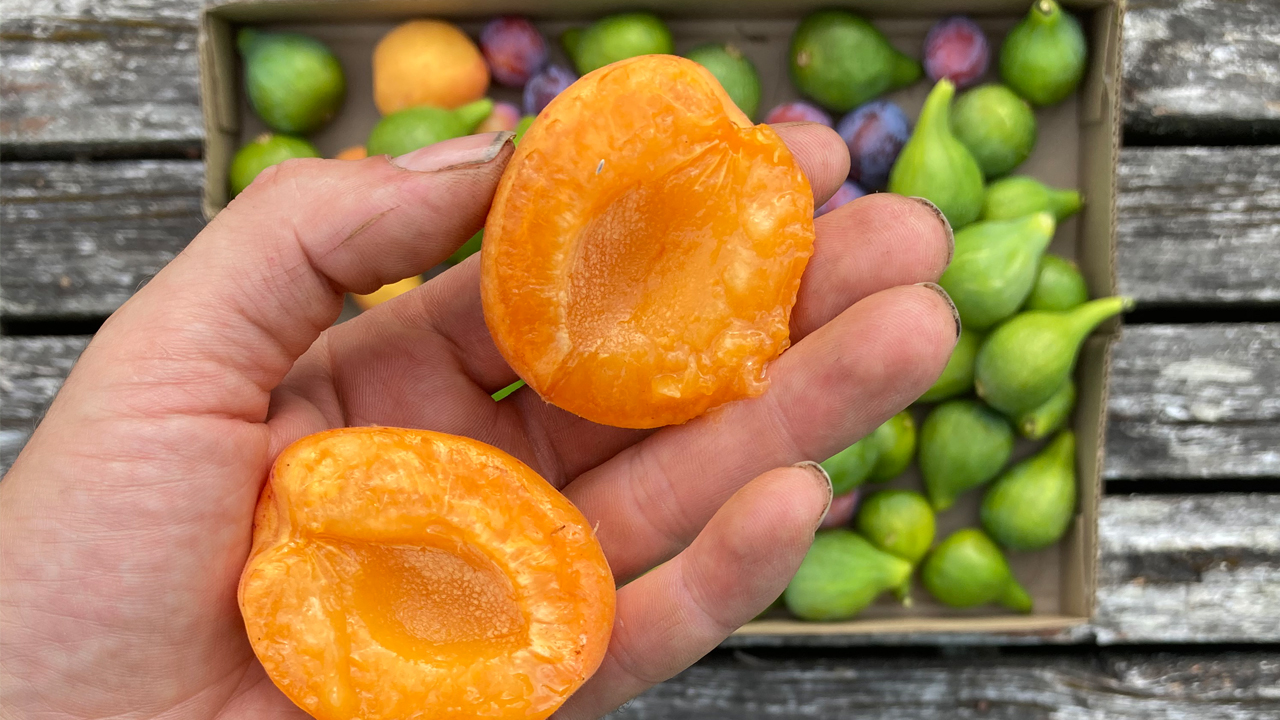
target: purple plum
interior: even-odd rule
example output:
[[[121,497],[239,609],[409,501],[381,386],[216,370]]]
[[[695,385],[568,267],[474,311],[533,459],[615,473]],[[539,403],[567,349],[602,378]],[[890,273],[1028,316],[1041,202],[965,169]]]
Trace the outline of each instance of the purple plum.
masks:
[[[503,16],[490,21],[481,32],[480,39],[481,50],[488,64],[492,77],[500,84],[512,87],[522,87],[538,71],[545,65],[548,59],[548,46],[541,34],[528,19],[516,16]]]
[[[887,100],[876,100],[863,105],[841,119],[836,128],[839,135],[846,141],[850,155],[850,179],[869,190],[881,190],[886,187],[891,169],[899,154],[911,135],[910,121],[897,105]]]
[[[959,90],[977,83],[987,71],[991,55],[990,46],[984,33],[972,20],[963,16],[955,16],[938,21],[927,34],[924,44],[924,69],[931,80],[949,79]]]
[[[845,181],[835,193],[822,205],[815,212],[815,218],[823,215],[866,194],[864,190],[853,182]]]
[[[795,101],[776,106],[768,112],[764,119],[765,123],[772,124],[788,122],[812,122],[821,124],[833,128],[833,120],[827,112],[811,104],[801,101]]]
[[[536,115],[559,94],[563,91],[577,79],[576,75],[560,65],[552,64],[533,76],[524,87],[523,96],[524,111],[526,115]]]
[[[827,514],[819,527],[823,529],[848,526],[857,509],[860,493],[858,488],[850,492],[833,498]]]

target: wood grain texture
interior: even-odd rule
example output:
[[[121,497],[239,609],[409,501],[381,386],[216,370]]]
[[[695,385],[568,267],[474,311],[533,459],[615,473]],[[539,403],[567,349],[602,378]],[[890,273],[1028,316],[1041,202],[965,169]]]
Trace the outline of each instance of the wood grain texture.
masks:
[[[91,339],[85,336],[51,337],[0,338],[0,475],[7,470],[61,386],[75,361]]]
[[[5,163],[0,173],[0,219],[6,232],[0,252],[0,312],[8,317],[35,318],[101,317],[111,313],[151,276],[175,256],[204,225],[199,208],[203,166],[199,161],[153,161]]]
[[[1188,147],[1184,148],[1125,148],[1120,154],[1117,195],[1119,290],[1146,305],[1185,303],[1280,303],[1280,180],[1280,147]],[[1276,13],[1280,16],[1280,2],[1276,2]]]
[[[1231,324],[1227,325],[1138,325],[1125,327],[1113,353],[1105,478],[1115,479],[1255,478],[1280,476],[1280,324]]]
[[[1264,652],[1195,653],[1190,655],[1096,651],[1084,654],[1000,653],[991,651],[938,656],[926,653],[903,657],[829,658],[775,658],[744,653],[717,653],[629,703],[616,717],[631,720],[708,720],[846,718],[864,720],[1167,720],[1268,720],[1280,717],[1280,653]]]
[[[111,155],[199,154],[202,137],[196,49],[196,25],[200,4],[197,0],[4,0],[0,7],[0,101],[0,139],[6,155],[18,157],[63,157],[76,154]]]
[[[60,157],[80,153],[100,155],[198,153],[202,132],[195,51],[198,0],[5,0],[0,6],[0,100],[0,139],[7,155],[21,157]],[[1125,120],[1130,133],[1221,143],[1229,137],[1258,139],[1280,136],[1280,21],[1274,0],[1137,0],[1130,2],[1125,31]]]
[[[1128,133],[1180,141],[1223,142],[1275,141],[1280,135],[1280,4],[1273,0],[1129,0],[1125,24],[1123,54],[1125,123]]]

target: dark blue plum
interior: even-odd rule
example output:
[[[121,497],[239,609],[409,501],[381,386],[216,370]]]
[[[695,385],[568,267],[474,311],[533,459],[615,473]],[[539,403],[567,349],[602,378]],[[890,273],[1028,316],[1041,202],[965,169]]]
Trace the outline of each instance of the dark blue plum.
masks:
[[[866,194],[864,190],[853,182],[845,181],[840,187],[831,197],[828,201],[815,210],[815,218],[825,214]]]
[[[959,90],[976,84],[986,73],[990,60],[991,52],[989,43],[983,31],[969,18],[962,16],[954,16],[940,21],[934,25],[927,35],[924,43],[923,64],[928,77],[935,81],[945,78],[950,80]]]
[[[494,19],[487,24],[480,35],[480,47],[494,79],[501,84],[512,87],[521,87],[539,70],[546,64],[548,57],[548,47],[542,35],[528,19],[515,16],[505,16]]]
[[[886,100],[878,100],[867,103],[845,116],[838,124],[836,130],[846,142],[850,153],[850,179],[869,190],[881,190],[886,187],[891,168],[911,134],[910,122],[898,105]]]
[[[577,79],[576,75],[564,67],[552,64],[533,76],[524,87],[523,96],[524,111],[526,115],[536,115],[560,93],[562,92]]]

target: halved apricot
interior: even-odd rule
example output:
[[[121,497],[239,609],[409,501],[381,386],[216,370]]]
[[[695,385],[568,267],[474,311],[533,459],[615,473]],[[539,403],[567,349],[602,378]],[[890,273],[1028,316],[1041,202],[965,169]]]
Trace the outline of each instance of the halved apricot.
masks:
[[[641,429],[684,422],[719,404],[764,391],[766,365],[789,345],[789,316],[814,241],[811,186],[778,135],[766,125],[753,126],[709,72],[695,62],[673,56],[652,54],[614,63],[582,77],[547,105],[523,137],[501,180],[485,228],[481,275],[484,316],[498,348],[511,367],[545,400],[594,422]]]
[[[593,531],[576,508],[527,466],[496,448],[465,438],[425,431],[388,428],[349,428],[315,434],[290,445],[277,460],[257,506],[251,554],[240,582],[239,601],[251,644],[271,679],[295,703],[319,720],[438,718],[546,718],[596,670],[605,653],[613,620],[615,593],[611,573]]]

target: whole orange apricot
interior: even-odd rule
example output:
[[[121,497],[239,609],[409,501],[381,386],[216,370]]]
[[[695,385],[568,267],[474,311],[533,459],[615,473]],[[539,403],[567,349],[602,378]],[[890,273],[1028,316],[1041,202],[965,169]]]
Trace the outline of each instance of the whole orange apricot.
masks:
[[[366,158],[368,154],[364,145],[357,145],[343,149],[335,155],[335,159],[344,160],[357,160]]]
[[[412,20],[397,26],[378,42],[373,53],[373,77],[375,106],[384,115],[413,106],[428,105],[450,109],[456,108],[483,97],[489,85],[489,71],[480,50],[464,32],[450,23],[437,20]]]
[[[539,719],[547,717],[596,670],[606,651],[613,619],[616,592],[610,570],[590,526],[576,508],[527,466],[500,450],[470,439],[426,431],[389,428],[347,428],[307,436],[285,449],[276,461],[257,505],[251,553],[240,582],[239,602],[251,644],[270,678],[293,702],[319,720],[443,718]]]
[[[582,77],[545,107],[520,142],[500,182],[487,222],[482,253],[481,288],[485,319],[500,352],[515,371],[545,400],[591,421],[620,427],[645,428],[684,422],[721,403],[761,393],[766,386],[765,368],[789,343],[789,317],[814,241],[813,200],[809,183],[779,136],[767,125],[753,126],[708,71],[695,62],[669,55],[649,55],[614,63]]]

